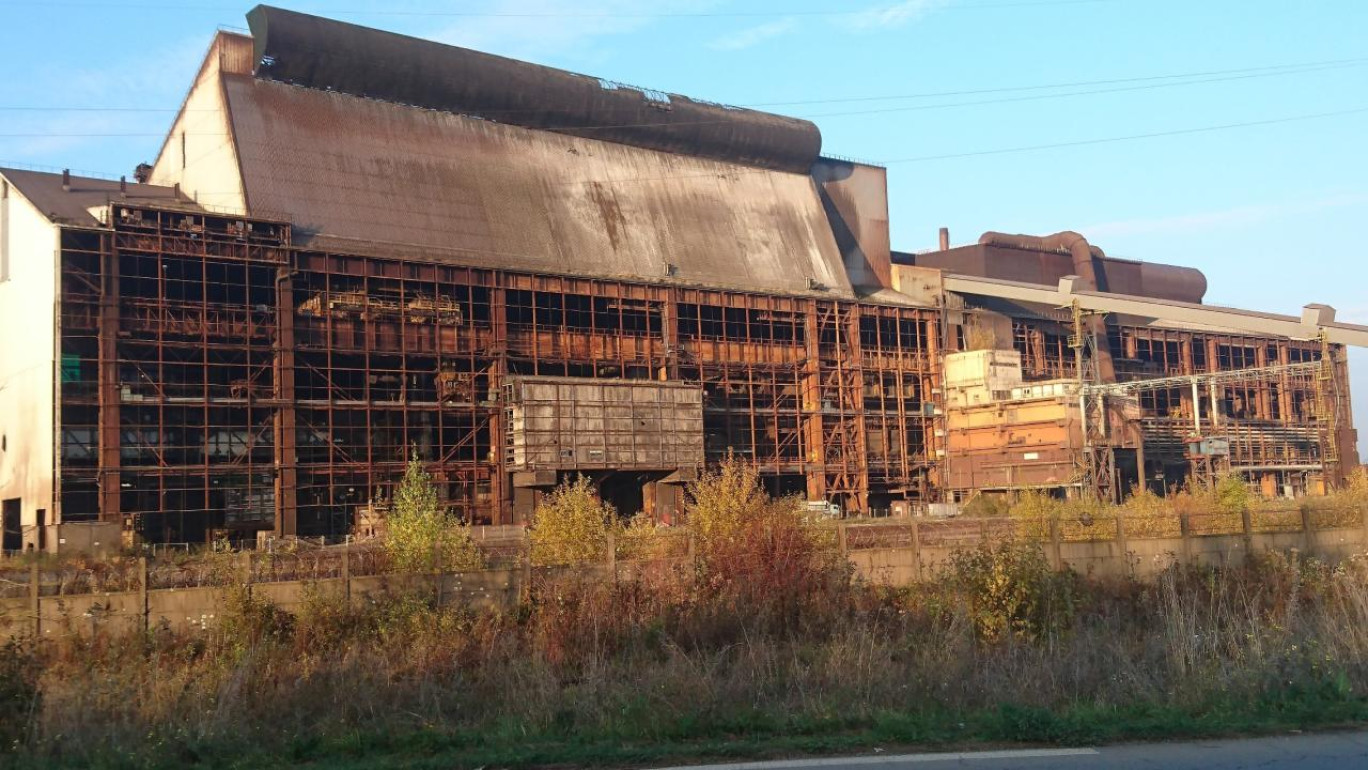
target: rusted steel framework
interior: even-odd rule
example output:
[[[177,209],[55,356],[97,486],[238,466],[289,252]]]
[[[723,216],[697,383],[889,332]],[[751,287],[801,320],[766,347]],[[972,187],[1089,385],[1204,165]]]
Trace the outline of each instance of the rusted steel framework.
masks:
[[[1318,340],[1295,340],[1138,326],[1122,322],[1108,325],[1108,343],[1120,382],[1189,376],[1204,383],[1195,390],[1187,380],[1166,388],[1145,388],[1138,392],[1144,459],[1152,482],[1160,477],[1167,486],[1183,482],[1193,468],[1188,443],[1197,435],[1229,441],[1229,468],[1256,474],[1272,474],[1285,483],[1292,475],[1323,474],[1340,442],[1339,431],[1350,424],[1347,400],[1347,369],[1341,345],[1324,345]],[[1065,323],[1038,319],[1014,319],[1014,347],[1022,354],[1024,375],[1029,381],[1075,378]],[[1247,371],[1247,377],[1223,378],[1220,384],[1206,385],[1203,375]],[[1325,368],[1295,368],[1287,365],[1327,360]]]
[[[413,451],[430,467],[451,507],[474,522],[514,523],[513,492],[505,465],[502,384],[509,375],[666,380],[702,385],[706,458],[713,462],[731,454],[757,465],[772,490],[834,500],[850,511],[885,507],[894,499],[927,499],[934,493],[935,407],[940,331],[938,311],[804,297],[710,290],[461,267],[427,260],[366,257],[293,249],[287,224],[116,205],[112,230],[65,230],[62,257],[61,505],[64,518],[121,521],[146,540],[194,541],[273,528],[280,534],[345,534],[358,508],[390,489]]]
[[[288,322],[278,307],[277,285],[288,284],[288,227],[281,224],[116,206],[116,221],[111,231],[64,230],[61,273],[60,456],[60,503],[69,521],[90,517],[124,523],[150,539],[174,539],[198,522],[215,520],[217,527],[250,529],[273,522],[291,487],[281,459],[290,453],[279,420],[289,412],[290,392],[280,373],[289,371]]]

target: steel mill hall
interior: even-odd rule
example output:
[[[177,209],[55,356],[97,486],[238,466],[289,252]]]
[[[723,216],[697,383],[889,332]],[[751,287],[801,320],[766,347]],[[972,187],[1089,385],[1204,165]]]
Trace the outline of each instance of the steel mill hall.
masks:
[[[521,525],[556,484],[583,474],[618,511],[680,524],[687,483],[727,456],[755,465],[771,494],[799,496],[834,516],[944,515],[980,496],[1025,490],[1117,500],[1144,487],[1160,493],[1188,480],[1238,472],[1265,496],[1323,495],[1358,467],[1344,347],[1368,344],[1368,328],[1337,322],[1333,308],[1310,304],[1296,317],[1205,305],[1206,278],[1194,268],[1112,258],[1082,233],[983,234],[957,246],[943,230],[934,249],[908,254],[891,250],[886,169],[823,155],[819,127],[807,121],[665,93],[261,5],[249,13],[250,33],[218,32],[156,157],[119,179],[0,167],[0,492],[6,550],[356,534],[374,527],[410,455],[425,463],[449,508],[474,524]]]

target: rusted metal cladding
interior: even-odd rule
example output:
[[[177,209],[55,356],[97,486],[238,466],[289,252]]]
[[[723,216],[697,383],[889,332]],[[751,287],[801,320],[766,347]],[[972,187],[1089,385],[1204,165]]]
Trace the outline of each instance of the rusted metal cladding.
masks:
[[[515,471],[560,470],[671,470],[701,467],[704,461],[704,428],[702,387],[683,383],[554,377],[518,377],[506,385],[510,422],[507,436],[508,468]]]
[[[912,255],[899,254],[895,261],[940,269],[956,274],[1055,286],[1062,277],[1075,273],[1072,257],[1065,252],[1021,249],[997,245],[975,244],[946,250]],[[1114,293],[1198,304],[1202,302],[1208,282],[1201,270],[1179,266],[1101,257],[1094,251],[1095,274],[1101,290]]]
[[[949,409],[947,419],[947,445],[950,456],[947,465],[947,487],[957,491],[1022,489],[1039,487],[1052,488],[1076,485],[1077,449],[1082,444],[1082,429],[1076,400],[1064,397],[1048,397],[1027,400],[1005,401]]]
[[[638,89],[543,66],[260,5],[247,15],[255,43],[258,77],[415,106],[481,117],[490,120],[659,150],[805,174],[821,150],[820,130],[811,122],[756,111],[730,108],[674,95]]]
[[[891,258],[886,168],[822,157],[812,166],[812,176],[819,186],[820,196],[852,285],[864,287],[892,287]]]
[[[824,296],[853,296],[812,177],[597,141],[229,74],[224,85],[245,193],[253,212],[290,211],[298,243],[317,249],[388,256],[419,254],[438,262],[569,275],[618,278],[808,294],[816,283]]]

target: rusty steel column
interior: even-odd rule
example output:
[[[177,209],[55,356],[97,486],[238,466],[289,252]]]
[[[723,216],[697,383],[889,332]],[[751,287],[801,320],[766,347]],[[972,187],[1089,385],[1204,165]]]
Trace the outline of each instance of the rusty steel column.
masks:
[[[804,461],[808,500],[823,500],[826,494],[825,455],[820,381],[821,371],[819,356],[819,329],[816,303],[808,300],[804,308],[804,339],[806,350],[806,359],[803,364],[802,410],[804,414],[805,456]]]
[[[495,405],[489,422],[490,450],[493,456],[490,485],[492,510],[490,520],[494,525],[519,523],[514,520],[510,489],[511,481],[506,466],[506,425],[503,387],[508,370],[508,339],[506,292],[503,273],[496,273],[493,277],[490,293],[490,317],[493,359],[489,365],[488,374],[489,390],[488,397]]]
[[[678,332],[678,309],[679,299],[678,290],[674,287],[668,287],[665,292],[666,298],[662,305],[661,321],[662,327],[662,341],[665,347],[664,369],[660,374],[660,379],[674,381],[679,379],[680,342]]]
[[[119,257],[111,235],[101,235],[99,312],[97,324],[98,370],[98,452],[99,518],[103,522],[124,524],[125,541],[131,540],[131,526],[123,521],[121,509],[120,389],[118,373],[117,350],[119,319]]]
[[[275,493],[275,534],[279,537],[291,537],[297,535],[297,479],[295,381],[295,346],[292,269],[288,263],[278,268],[276,278],[276,328],[274,358],[274,398],[276,402],[273,430],[274,436]]]
[[[864,400],[864,384],[860,319],[860,306],[851,304],[846,320],[846,344],[842,353],[846,360],[846,368],[850,375],[846,397],[850,399],[850,414],[854,422],[854,455],[856,480],[855,507],[861,513],[868,513],[869,473],[866,415]],[[844,458],[848,463],[853,458]]]

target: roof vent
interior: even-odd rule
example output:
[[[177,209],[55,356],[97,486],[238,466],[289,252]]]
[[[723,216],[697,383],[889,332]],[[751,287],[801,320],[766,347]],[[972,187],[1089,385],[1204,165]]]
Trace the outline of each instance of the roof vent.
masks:
[[[70,169],[64,169],[62,173],[62,188],[64,192],[70,192],[71,188],[71,174]]]

